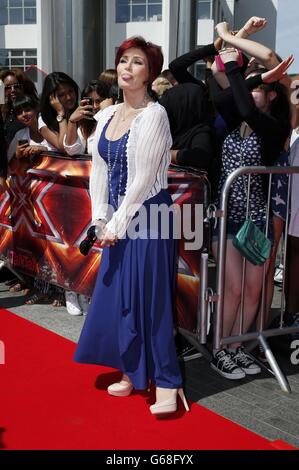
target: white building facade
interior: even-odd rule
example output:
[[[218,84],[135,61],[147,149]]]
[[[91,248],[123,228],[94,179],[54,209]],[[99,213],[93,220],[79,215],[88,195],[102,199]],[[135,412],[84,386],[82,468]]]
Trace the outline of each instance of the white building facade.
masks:
[[[276,21],[278,0],[203,0],[0,0],[0,68],[21,67],[25,69],[34,64],[46,73],[56,70],[67,72],[82,86],[92,79],[96,78],[103,69],[114,67],[115,50],[123,40],[134,35],[141,35],[147,39],[162,46],[165,60],[164,68],[176,57],[201,44],[207,44],[213,42],[215,24],[220,21],[228,21],[233,28],[237,29],[252,15],[266,16],[270,25],[257,37],[260,41],[274,49],[276,36]],[[41,88],[42,75],[37,72],[34,77]],[[200,74],[201,68],[199,63],[194,72]]]

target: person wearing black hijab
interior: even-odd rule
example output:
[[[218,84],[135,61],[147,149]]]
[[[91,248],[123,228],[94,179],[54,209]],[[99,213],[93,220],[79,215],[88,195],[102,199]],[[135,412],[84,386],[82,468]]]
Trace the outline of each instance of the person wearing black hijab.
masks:
[[[172,151],[172,163],[182,166],[196,167],[208,171],[214,154],[212,130],[211,126],[212,118],[208,101],[208,94],[205,88],[195,83],[185,83],[176,86],[166,91],[160,100],[160,104],[166,109],[168,115],[173,142]]]

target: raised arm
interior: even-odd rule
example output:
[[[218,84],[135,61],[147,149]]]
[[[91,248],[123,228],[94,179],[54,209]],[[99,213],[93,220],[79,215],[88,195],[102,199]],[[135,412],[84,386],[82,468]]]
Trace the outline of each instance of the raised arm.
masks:
[[[234,98],[231,87],[223,89],[221,87],[215,79],[211,79],[209,83],[210,93],[214,104],[217,110],[226,122],[227,126],[231,129],[235,128],[239,125],[242,120],[237,107],[235,103]],[[260,75],[256,75],[245,80],[245,85],[248,90],[252,90],[258,86],[263,83]],[[229,84],[226,74],[222,72],[225,76],[228,83]]]
[[[179,57],[175,59],[169,64],[169,68],[172,73],[176,79],[180,83],[187,83],[189,82],[199,84],[203,83],[188,72],[188,68],[193,64],[198,61],[206,58],[210,56],[215,56],[218,52],[221,47],[222,41],[218,38],[213,43],[208,45],[202,46]]]
[[[241,29],[235,33],[235,32],[228,31],[231,36],[230,39],[234,41],[233,37],[237,41],[244,39],[248,39],[251,35],[256,33],[261,30],[267,25],[267,21],[263,18],[254,16],[249,19]],[[223,72],[218,72],[217,67],[215,61],[212,67],[212,72],[214,77],[219,85],[224,89],[230,86],[227,77]],[[215,28],[217,29],[218,24]],[[230,43],[229,41],[226,42]],[[241,47],[238,48],[242,49]],[[247,51],[242,51],[245,52]]]
[[[231,34],[228,23],[224,22],[217,24],[216,29],[219,36],[228,44],[232,46],[242,50],[247,55],[255,57],[265,68],[270,69],[274,68],[279,62],[278,58],[273,50],[255,41],[253,41],[245,37],[241,37],[239,34],[235,36]],[[248,37],[251,32],[250,28],[247,31],[246,26],[240,31],[246,34],[248,33]]]
[[[222,55],[222,59],[225,64],[226,73],[230,83],[235,104],[242,119],[247,122],[252,129],[259,135],[272,140],[279,139],[286,132],[279,120],[267,113],[263,112],[257,108],[251,95],[246,86],[245,81],[242,76],[239,68],[236,62],[237,51],[227,53],[223,50]],[[269,83],[277,81],[286,73],[286,71],[293,61],[291,56],[280,64],[273,70],[261,75],[263,83]]]

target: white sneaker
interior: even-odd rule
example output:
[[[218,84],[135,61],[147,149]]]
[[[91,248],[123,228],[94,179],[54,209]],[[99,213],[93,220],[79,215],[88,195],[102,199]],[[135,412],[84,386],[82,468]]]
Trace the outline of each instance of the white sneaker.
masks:
[[[77,293],[70,291],[66,291],[65,294],[66,302],[66,306],[67,310],[70,315],[77,316],[82,315],[82,311],[80,306],[78,302],[78,297]]]
[[[284,268],[282,264],[280,264],[280,265],[276,267],[274,277],[274,281],[279,284],[283,282],[284,270]]]
[[[86,296],[82,294],[80,294],[79,293],[78,298],[79,305],[82,311],[83,315],[87,315],[89,306],[89,298]]]

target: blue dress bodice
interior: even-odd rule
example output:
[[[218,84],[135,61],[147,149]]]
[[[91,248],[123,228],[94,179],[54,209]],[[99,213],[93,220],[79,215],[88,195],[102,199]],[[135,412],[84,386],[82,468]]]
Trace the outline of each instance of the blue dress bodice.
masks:
[[[106,139],[106,131],[110,121],[110,119],[105,126],[99,139],[98,148],[99,153],[106,163],[108,168],[108,180],[109,200],[108,202],[116,211],[118,207],[120,200],[125,194],[127,182],[127,143],[129,135],[129,129],[120,139],[113,141]]]

